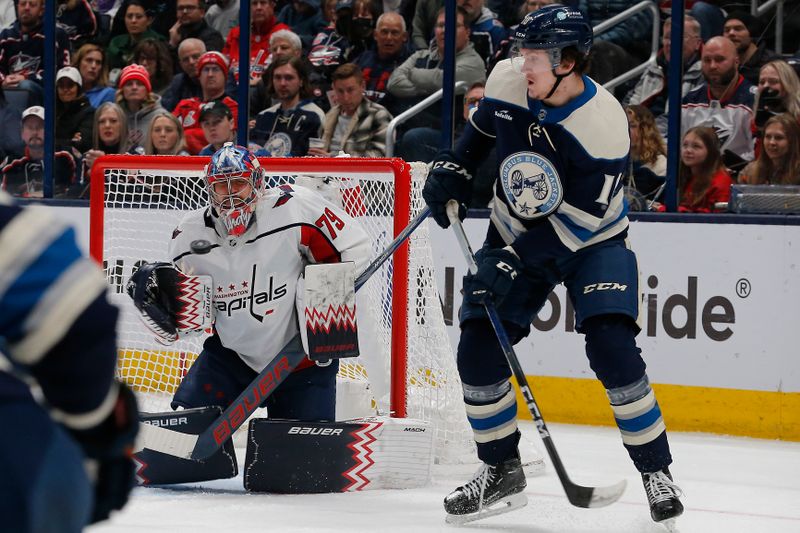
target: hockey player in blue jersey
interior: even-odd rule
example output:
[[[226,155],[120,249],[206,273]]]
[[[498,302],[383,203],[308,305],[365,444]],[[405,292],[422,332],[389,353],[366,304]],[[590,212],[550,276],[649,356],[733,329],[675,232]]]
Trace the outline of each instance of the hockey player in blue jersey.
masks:
[[[487,81],[484,100],[474,112],[455,150],[438,154],[422,193],[438,225],[449,227],[445,206],[451,198],[459,202],[461,218],[470,197],[471,175],[494,143],[499,165],[489,229],[482,249],[477,254],[478,272],[464,277],[464,301],[460,316],[461,333],[457,357],[467,411],[483,466],[470,481],[445,497],[444,506],[450,520],[461,521],[478,518],[483,511],[503,512],[524,505],[526,484],[519,457],[515,394],[509,381],[511,372],[481,303],[493,299],[511,340],[516,343],[530,333],[530,324],[555,285],[564,282],[576,313],[576,329],[585,335],[586,352],[591,368],[605,387],[624,445],[642,477],[653,520],[661,522],[681,515],[680,491],[667,468],[672,462],[665,426],[636,343],[638,306],[637,261],[626,242],[628,223],[621,183],[630,156],[627,116],[612,95],[583,74],[592,41],[592,28],[577,9],[552,4],[527,15],[517,29],[511,57],[497,64]]]
[[[116,365],[116,309],[106,299],[107,284],[101,270],[89,259],[81,255],[73,230],[58,221],[46,207],[21,208],[12,204],[11,197],[0,190],[0,425],[4,433],[0,443],[0,530],[12,532],[78,533],[88,524],[107,518],[112,510],[122,508],[134,483],[134,468],[130,452],[138,430],[138,415],[133,392],[113,379]]]

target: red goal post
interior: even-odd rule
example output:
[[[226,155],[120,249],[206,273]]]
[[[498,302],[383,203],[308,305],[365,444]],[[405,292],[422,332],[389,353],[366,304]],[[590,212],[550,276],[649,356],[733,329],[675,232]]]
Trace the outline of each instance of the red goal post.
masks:
[[[109,155],[96,159],[91,172],[90,229],[90,254],[106,269],[115,301],[123,310],[120,321],[120,364],[131,364],[132,373],[119,375],[138,389],[169,395],[199,352],[200,343],[180,345],[167,354],[163,347],[149,346],[149,333],[144,333],[122,288],[139,261],[170,261],[165,255],[170,233],[185,211],[207,206],[207,195],[202,183],[202,170],[211,158],[196,156]],[[378,351],[388,351],[387,385],[389,389],[387,407],[392,416],[430,419],[436,426],[438,446],[464,448],[464,441],[472,441],[463,411],[460,386],[452,350],[446,333],[436,288],[426,222],[368,282],[377,318]],[[424,205],[420,194],[427,168],[421,163],[408,163],[398,158],[338,158],[261,158],[270,186],[308,178],[325,193],[337,194],[342,206],[359,220],[373,239],[373,251],[376,256],[409,222]],[[376,374],[374,370],[368,379],[376,392]],[[360,368],[355,374],[367,374]]]

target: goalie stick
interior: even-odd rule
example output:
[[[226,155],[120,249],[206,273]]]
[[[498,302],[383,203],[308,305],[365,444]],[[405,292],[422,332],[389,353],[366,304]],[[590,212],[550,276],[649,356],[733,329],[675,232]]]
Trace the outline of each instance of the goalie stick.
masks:
[[[242,392],[205,431],[198,435],[191,435],[148,424],[140,423],[140,434],[134,453],[145,448],[178,457],[195,460],[202,460],[213,454],[246,421],[248,417],[306,356],[302,346],[300,333],[298,333],[277,354]],[[381,266],[406,240],[429,215],[430,210],[427,206],[413,219],[384,250],[379,256],[375,258],[355,280],[355,289],[357,292]]]
[[[623,480],[613,485],[604,487],[589,487],[578,485],[571,481],[561,460],[523,371],[494,304],[490,301],[485,301],[484,307],[503,351],[529,410],[568,499],[571,504],[577,507],[590,508],[607,506],[618,500],[623,495],[627,481]],[[458,215],[458,204],[452,200],[447,205],[447,213],[459,244],[469,268],[470,273],[475,274],[477,270],[477,265],[470,245]]]

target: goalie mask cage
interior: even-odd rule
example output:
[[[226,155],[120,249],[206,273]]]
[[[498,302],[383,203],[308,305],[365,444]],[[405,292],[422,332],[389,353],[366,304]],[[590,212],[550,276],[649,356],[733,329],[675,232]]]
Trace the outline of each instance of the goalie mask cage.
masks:
[[[209,206],[202,173],[209,157],[115,155],[98,158],[91,171],[90,254],[102,264],[111,287],[110,298],[121,309],[118,330],[118,377],[136,389],[143,411],[167,411],[173,393],[202,348],[203,336],[183,339],[168,347],[160,345],[142,323],[124,287],[135,268],[144,262],[166,261],[171,233],[187,211]],[[436,461],[446,463],[474,460],[472,435],[465,416],[460,382],[444,322],[436,284],[427,223],[423,223],[386,263],[364,285],[374,324],[360,324],[363,357],[340,360],[339,381],[368,382],[374,407],[393,416],[415,418],[431,422],[435,432]],[[427,166],[395,159],[341,158],[263,158],[267,188],[287,183],[311,187],[340,205],[360,222],[371,238],[373,260],[425,205],[421,197]]]

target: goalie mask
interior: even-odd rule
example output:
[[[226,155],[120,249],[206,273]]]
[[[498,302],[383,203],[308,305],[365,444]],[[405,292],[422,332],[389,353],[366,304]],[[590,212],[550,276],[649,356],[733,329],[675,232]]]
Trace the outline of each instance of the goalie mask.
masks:
[[[252,220],[256,205],[264,186],[263,170],[255,156],[247,149],[229,142],[212,155],[211,162],[205,167],[205,180],[211,203],[222,221],[228,234],[232,236],[240,236],[247,230]]]

